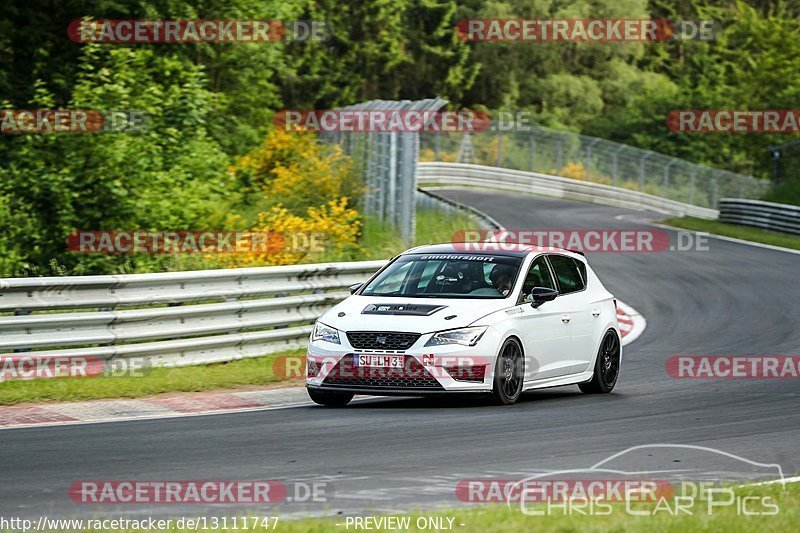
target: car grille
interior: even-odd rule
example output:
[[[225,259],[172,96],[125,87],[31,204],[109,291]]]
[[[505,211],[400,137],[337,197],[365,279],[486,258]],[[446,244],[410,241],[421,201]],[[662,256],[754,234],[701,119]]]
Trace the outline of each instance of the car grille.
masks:
[[[391,332],[361,331],[345,332],[350,343],[355,349],[362,350],[405,350],[411,347],[421,335],[417,333]]]
[[[359,387],[380,389],[381,388],[424,390],[444,390],[437,380],[429,373],[421,363],[411,356],[405,356],[403,368],[382,368],[355,366],[352,354],[347,354],[331,370],[323,382],[323,386]]]

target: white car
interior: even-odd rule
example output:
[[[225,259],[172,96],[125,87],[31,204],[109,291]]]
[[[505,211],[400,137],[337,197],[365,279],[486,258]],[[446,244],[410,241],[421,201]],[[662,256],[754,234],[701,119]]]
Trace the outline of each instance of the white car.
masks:
[[[400,254],[365,283],[351,287],[352,295],[323,314],[315,325],[307,350],[307,390],[314,403],[330,406],[345,406],[355,394],[413,396],[458,393],[490,393],[499,404],[514,404],[524,390],[575,384],[585,393],[608,393],[615,387],[621,363],[621,344],[615,302],[581,254],[559,249],[503,244],[501,252],[466,253],[471,245],[454,243],[417,247]]]

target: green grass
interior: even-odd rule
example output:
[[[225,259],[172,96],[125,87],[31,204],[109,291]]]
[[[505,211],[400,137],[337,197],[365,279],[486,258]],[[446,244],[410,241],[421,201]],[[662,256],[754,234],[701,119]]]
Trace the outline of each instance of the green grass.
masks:
[[[762,200],[771,202],[796,205],[800,205],[800,179],[789,179],[780,184],[764,196]]]
[[[476,223],[465,213],[452,214],[440,213],[433,211],[421,210],[417,212],[416,227],[416,245],[452,242],[453,237],[456,232],[471,229],[476,229]]]
[[[475,229],[475,222],[465,213],[450,214],[429,210],[418,210],[416,216],[416,228],[414,245],[419,245],[452,242],[453,236],[458,231],[468,229]],[[377,219],[369,218],[366,222],[363,236],[359,244],[369,254],[362,259],[389,259],[412,246],[404,242],[395,228]]]
[[[653,532],[670,532],[719,531],[751,533],[755,531],[795,531],[800,520],[800,491],[797,484],[790,484],[785,492],[778,486],[774,486],[735,489],[736,496],[752,496],[772,498],[768,502],[777,504],[780,510],[776,516],[738,516],[735,506],[714,509],[709,517],[706,502],[697,501],[691,509],[693,515],[672,516],[663,511],[651,516],[632,516],[626,513],[625,504],[613,504],[611,513],[605,516],[573,514],[565,517],[564,512],[541,516],[531,516],[523,514],[518,507],[495,506],[464,510],[436,511],[412,514],[411,524],[415,523],[417,516],[454,516],[454,530],[462,532],[515,531],[604,532],[612,531]],[[345,527],[336,527],[335,523],[344,523],[340,517],[334,520],[302,520],[295,522],[284,522],[281,530],[288,532],[307,532],[346,531]],[[636,504],[633,509],[654,511],[654,504]],[[749,503],[750,508],[760,508],[754,500]],[[414,526],[407,531],[422,531]]]
[[[697,501],[691,509],[692,515],[673,516],[662,510],[652,516],[633,516],[626,513],[625,504],[613,504],[611,513],[605,516],[572,514],[566,517],[563,511],[541,516],[524,515],[517,506],[512,505],[511,509],[505,506],[484,507],[466,510],[437,511],[414,513],[411,520],[412,526],[418,516],[454,516],[454,531],[463,532],[518,531],[596,532],[623,531],[650,533],[655,532],[673,532],[718,531],[751,533],[755,531],[795,531],[800,520],[800,491],[797,484],[790,484],[785,492],[778,486],[772,486],[734,489],[737,497],[752,496],[772,498],[768,503],[775,503],[780,508],[776,516],[743,516],[737,515],[735,506],[714,509],[709,517],[706,501]],[[334,523],[344,523],[340,517],[334,520],[302,520],[295,522],[284,522],[281,531],[296,533],[308,532],[347,531],[343,526],[337,527]],[[653,512],[655,504],[636,504],[633,509]],[[759,508],[754,499],[749,504],[750,508]],[[425,531],[411,526],[407,531]]]
[[[761,229],[752,227],[690,217],[681,217],[664,220],[661,223],[678,228],[709,233],[771,245],[800,250],[800,237]]]
[[[98,377],[0,381],[0,405],[11,405],[33,402],[71,401],[112,398],[135,398],[169,392],[194,392],[248,386],[260,386],[278,383],[286,379],[281,375],[276,375],[273,364],[280,355],[303,356],[306,350],[294,350],[277,354],[216,364],[182,367],[149,369],[140,377]]]
[[[663,504],[655,514],[655,504],[636,504],[631,507],[637,511],[647,511],[650,516],[633,516],[627,513],[624,503],[613,504],[610,513],[603,516],[596,515],[565,514],[563,510],[540,516],[525,515],[515,506],[498,505],[411,513],[409,529],[370,529],[374,531],[435,531],[435,529],[418,529],[415,524],[418,517],[453,517],[453,531],[467,533],[531,531],[542,532],[640,532],[644,533],[663,532],[715,532],[719,531],[748,533],[773,531],[778,532],[796,531],[800,518],[800,483],[788,484],[785,493],[779,485],[735,489],[735,496],[740,500],[745,497],[754,497],[758,500],[748,500],[747,507],[751,510],[768,510],[761,502],[778,505],[778,512],[773,516],[746,516],[738,513],[736,505],[714,508],[709,515],[707,501],[699,499],[682,514],[674,515],[668,513]],[[247,530],[261,532],[280,531],[285,533],[367,531],[367,529],[346,528],[344,516],[321,519],[280,520],[281,512],[277,511],[262,513],[280,517],[277,526],[269,529],[258,527]],[[173,523],[172,531],[183,533],[186,529],[177,529]],[[237,531],[232,529],[210,529],[214,531]],[[674,500],[668,499],[667,503],[674,509]]]

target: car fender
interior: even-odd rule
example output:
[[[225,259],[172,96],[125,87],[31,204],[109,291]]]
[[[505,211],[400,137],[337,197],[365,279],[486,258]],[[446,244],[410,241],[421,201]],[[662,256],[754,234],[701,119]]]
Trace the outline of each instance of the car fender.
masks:
[[[595,348],[591,364],[589,368],[593,370],[596,364],[599,351],[606,333],[611,329],[615,332],[620,343],[620,370],[623,359],[623,354],[622,337],[615,314],[613,321],[609,321],[601,331],[602,333],[598,336],[598,340],[596,342]]]

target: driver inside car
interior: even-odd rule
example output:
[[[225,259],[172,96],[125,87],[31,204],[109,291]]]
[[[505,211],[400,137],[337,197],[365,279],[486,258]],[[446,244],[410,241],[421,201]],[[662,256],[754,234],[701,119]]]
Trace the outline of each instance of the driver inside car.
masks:
[[[504,296],[507,296],[510,292],[512,288],[512,282],[514,271],[512,267],[505,265],[498,264],[493,269],[489,276],[494,288]]]

